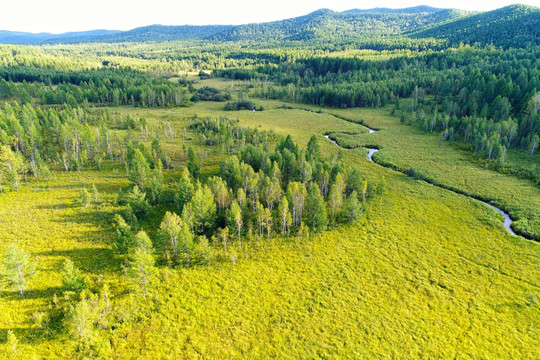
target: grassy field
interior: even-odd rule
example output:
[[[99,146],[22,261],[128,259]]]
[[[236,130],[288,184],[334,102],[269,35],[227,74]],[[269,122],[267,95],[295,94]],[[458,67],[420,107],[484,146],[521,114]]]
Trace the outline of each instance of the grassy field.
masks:
[[[370,181],[385,178],[389,188],[383,196],[371,202],[360,223],[303,239],[286,239],[250,244],[239,251],[237,263],[221,262],[191,269],[159,269],[160,282],[140,319],[100,330],[111,346],[109,357],[117,359],[239,358],[262,359],[266,358],[465,359],[535,359],[540,351],[540,244],[507,234],[497,213],[474,200],[410,178],[367,161],[365,149],[344,150],[344,163],[358,168]],[[22,244],[38,263],[39,275],[30,280],[28,294],[23,298],[7,287],[0,292],[0,358],[14,358],[5,342],[7,330],[12,329],[20,341],[18,358],[74,358],[70,334],[59,328],[39,329],[29,321],[33,312],[45,310],[60,287],[62,260],[71,258],[96,285],[107,283],[111,288],[113,310],[121,320],[133,305],[133,299],[128,295],[120,259],[112,253],[112,215],[122,209],[113,203],[118,189],[129,185],[124,172],[111,168],[101,172],[57,173],[51,182],[28,182],[20,191],[0,195],[0,254],[13,242]],[[320,114],[300,109],[285,109],[280,101],[253,100],[266,109],[261,112],[225,112],[222,103],[199,103],[189,108],[153,110],[115,107],[111,113],[144,116],[150,124],[171,121],[176,133],[176,142],[162,142],[163,149],[172,156],[175,169],[165,171],[171,186],[185,157],[182,144],[199,146],[194,133],[181,138],[190,116],[227,116],[248,126],[271,130],[280,135],[290,134],[303,147],[313,133],[319,135],[324,156],[330,156],[339,149],[322,135],[332,132],[360,133],[349,138],[357,144],[379,145],[382,150],[376,155],[405,168],[413,166],[448,184],[459,186],[492,198],[514,215],[534,223],[540,202],[540,191],[528,182],[483,169],[471,163],[466,154],[445,143],[440,149],[434,136],[425,136],[387,115],[388,110],[325,110]],[[86,208],[73,204],[81,186],[95,184],[100,193],[99,204]],[[221,150],[212,149],[205,160],[209,172],[216,170]],[[333,117],[331,113],[357,120],[382,131],[367,136],[365,127]],[[142,227],[153,233],[164,209],[159,207]]]
[[[335,109],[326,111],[354,121],[361,121],[373,128],[383,130],[373,134],[365,135],[333,134],[339,143],[345,147],[374,146],[382,149],[374,156],[379,160],[405,170],[413,168],[427,175],[439,183],[480,197],[490,201],[508,212],[515,221],[515,228],[540,238],[540,189],[533,181],[487,169],[477,163],[473,154],[466,150],[462,150],[452,144],[444,142],[439,146],[438,137],[434,135],[426,135],[414,127],[400,124],[399,119],[389,115],[390,109],[375,110],[371,109],[362,109],[344,110]],[[515,150],[510,152],[508,163],[513,164],[533,162],[539,159],[524,159],[524,155]]]

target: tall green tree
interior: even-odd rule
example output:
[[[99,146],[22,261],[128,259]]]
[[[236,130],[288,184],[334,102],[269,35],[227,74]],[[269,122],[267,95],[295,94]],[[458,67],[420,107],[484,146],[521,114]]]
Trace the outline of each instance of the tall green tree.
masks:
[[[182,215],[188,223],[192,222],[195,232],[201,234],[208,230],[213,228],[216,218],[216,206],[212,192],[208,186],[199,184],[190,202],[190,209],[188,212],[185,208]]]
[[[230,227],[233,227],[237,229],[237,234],[240,246],[241,244],[241,232],[243,224],[243,220],[241,207],[240,206],[236,200],[234,200],[227,212],[227,221]],[[239,188],[239,191],[241,191],[241,188]]]
[[[327,214],[323,196],[321,194],[319,187],[315,183],[311,183],[308,190],[306,205],[306,211],[307,221],[311,228],[316,232],[323,231],[326,227],[328,223]]]
[[[135,235],[134,235],[130,225],[128,225],[124,219],[120,214],[115,214],[114,221],[116,225],[115,242],[114,246],[116,250],[119,254],[127,254],[130,250],[134,248],[135,244]]]
[[[179,252],[182,254],[183,262],[189,266],[191,264],[193,248],[193,236],[188,226],[176,213],[167,212],[166,213],[161,223],[160,228],[164,244],[164,250],[170,249],[173,254],[175,262],[179,262]]]
[[[192,147],[189,147],[188,152],[188,159],[187,168],[191,175],[194,179],[198,179],[200,175],[200,171],[201,171],[199,162],[195,152]]]
[[[343,219],[345,222],[354,223],[360,218],[362,210],[362,205],[358,199],[358,195],[356,191],[353,191],[347,198],[342,208],[341,214]]]
[[[135,149],[133,157],[131,161],[130,168],[130,180],[136,185],[144,192],[150,173],[150,167],[145,156],[143,154],[139,149]]]
[[[153,256],[153,246],[151,241],[146,232],[140,231],[135,237],[136,246],[134,251],[130,258],[128,272],[129,277],[131,281],[134,290],[142,293],[147,294],[149,288],[153,281],[154,276],[156,272],[155,264],[155,260]]]
[[[190,173],[188,169],[184,168],[178,182],[178,191],[176,197],[176,201],[177,201],[180,213],[182,212],[184,205],[190,201],[193,195],[194,191],[194,187],[192,182]]]

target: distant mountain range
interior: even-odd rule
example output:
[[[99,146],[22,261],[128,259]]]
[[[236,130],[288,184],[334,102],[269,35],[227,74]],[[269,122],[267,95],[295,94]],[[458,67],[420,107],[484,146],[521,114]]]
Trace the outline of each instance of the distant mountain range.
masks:
[[[272,22],[239,25],[175,26],[153,25],[137,28],[127,31],[98,30],[55,34],[42,33],[36,34],[20,32],[0,31],[0,43],[15,44],[42,44],[104,42],[110,43],[123,42],[159,42],[179,40],[203,40],[219,42],[236,41],[320,41],[349,40],[388,37],[434,38],[447,40],[449,44],[468,43],[482,43],[508,47],[540,44],[540,8],[520,5],[512,5],[493,11],[477,13],[451,9],[443,9],[426,6],[420,6],[401,9],[377,8],[364,10],[356,9],[340,12],[324,9],[319,10],[304,16]]]

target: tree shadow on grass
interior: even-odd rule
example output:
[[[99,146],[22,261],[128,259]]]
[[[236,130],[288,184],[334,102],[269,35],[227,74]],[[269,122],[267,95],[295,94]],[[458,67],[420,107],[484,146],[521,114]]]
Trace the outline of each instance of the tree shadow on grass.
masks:
[[[43,289],[30,289],[24,290],[24,294],[22,296],[19,291],[12,288],[0,292],[0,298],[11,300],[30,300],[46,298],[51,298],[55,293],[59,295],[62,291],[60,287],[50,287]]]
[[[112,249],[108,248],[74,248],[76,249],[62,250],[51,250],[35,254],[38,256],[42,256],[59,257],[72,260],[75,265],[80,269],[85,272],[94,274],[113,273],[120,271],[122,262],[121,258],[117,257]],[[57,271],[61,271],[63,264],[63,260],[57,264],[58,269],[54,269]]]
[[[55,324],[51,327],[50,323],[48,328],[45,324],[42,328],[36,327],[4,328],[0,330],[0,344],[7,344],[7,335],[8,331],[12,331],[20,344],[38,345],[39,344],[61,338],[65,330],[62,328],[61,323]],[[10,347],[9,351],[11,351]]]

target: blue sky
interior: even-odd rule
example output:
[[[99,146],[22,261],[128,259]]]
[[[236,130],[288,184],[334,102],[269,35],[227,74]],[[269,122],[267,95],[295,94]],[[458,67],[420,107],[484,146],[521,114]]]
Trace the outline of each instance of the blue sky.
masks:
[[[153,24],[175,25],[238,24],[278,20],[303,15],[321,8],[327,8],[338,11],[359,8],[387,7],[398,8],[420,5],[428,5],[436,7],[479,11],[496,9],[518,1],[508,0],[391,0],[363,0],[359,1],[339,0],[320,0],[300,1],[280,0],[264,1],[250,0],[138,0],[98,0],[88,1],[66,0],[19,0],[15,1],[6,1],[2,6],[2,20],[0,24],[1,30],[55,33],[96,29],[107,29],[126,30],[141,26]],[[540,7],[540,0],[522,0],[518,2]]]

